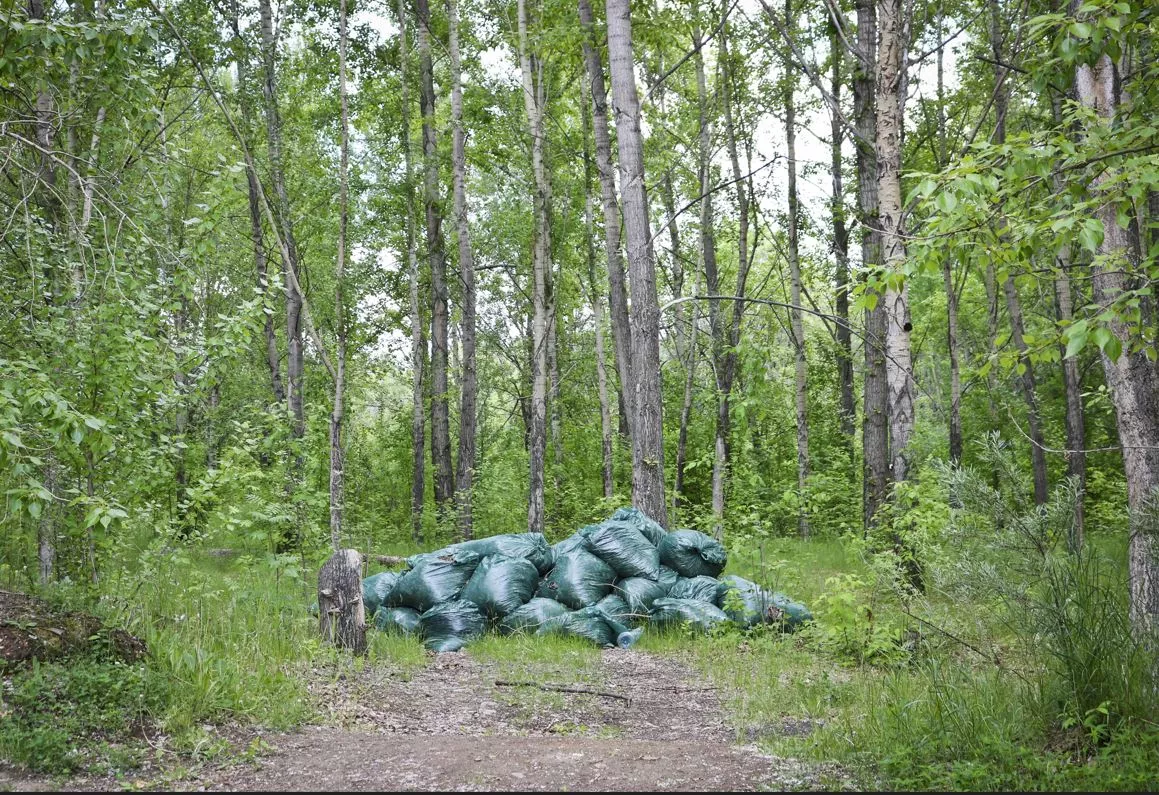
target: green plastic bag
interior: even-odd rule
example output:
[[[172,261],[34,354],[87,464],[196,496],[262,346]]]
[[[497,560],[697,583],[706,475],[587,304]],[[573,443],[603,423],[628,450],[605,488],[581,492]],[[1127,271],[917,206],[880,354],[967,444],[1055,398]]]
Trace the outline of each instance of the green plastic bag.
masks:
[[[710,603],[720,607],[723,593],[728,588],[715,578],[701,575],[693,578],[679,578],[666,595],[670,598],[677,599],[688,599]]]
[[[392,634],[412,635],[418,633],[420,626],[420,614],[415,609],[403,607],[385,608],[378,610],[375,620],[375,625],[379,630]]]
[[[658,626],[680,626],[689,624],[703,631],[708,631],[719,624],[728,622],[729,618],[721,609],[709,603],[694,600],[684,599],[660,598],[654,602],[651,623]]]
[[[366,577],[362,581],[362,594],[365,611],[367,618],[372,617],[378,609],[385,601],[401,576],[400,572],[386,571]]]
[[[608,647],[620,645],[621,639],[624,644],[622,649],[632,645],[640,635],[641,631],[632,631],[610,617],[596,605],[553,617],[543,624],[537,634],[561,634],[584,638],[602,646]]]
[[[657,548],[642,534],[628,523],[610,520],[586,534],[588,550],[608,564],[621,577],[642,577],[655,580],[659,577],[660,558]]]
[[[543,625],[552,619],[570,612],[570,608],[552,599],[538,597],[534,597],[524,605],[511,612],[499,622],[499,629],[504,634],[512,634],[518,632],[535,632]]]
[[[596,606],[611,618],[622,623],[632,623],[634,617],[626,601],[618,594],[613,592],[599,601]]]
[[[666,596],[679,579],[681,577],[675,570],[661,564],[658,580],[659,584],[664,590]]]
[[[529,559],[492,555],[482,560],[462,591],[461,598],[475,603],[484,614],[498,620],[525,604],[534,594],[539,582],[539,572]]]
[[[813,619],[811,612],[802,604],[794,601],[782,593],[767,591],[756,583],[736,575],[728,575],[720,579],[724,587],[721,599],[731,620],[743,627],[748,628],[762,623],[779,624],[785,629],[790,631]],[[728,595],[729,591],[737,593],[742,604],[729,606],[730,600]]]
[[[448,549],[457,552],[462,551],[474,553],[482,557],[497,556],[512,558],[527,559],[542,574],[550,570],[554,562],[553,550],[542,533],[522,533],[520,534],[505,534],[476,539],[451,545]]]
[[[424,646],[429,650],[437,652],[450,652],[459,650],[471,640],[483,634],[486,630],[486,619],[473,602],[462,600],[454,600],[440,603],[422,613],[419,619]]]
[[[683,577],[690,578],[703,575],[716,578],[724,570],[727,560],[727,555],[723,546],[716,540],[698,531],[692,530],[677,530],[664,537],[659,546],[660,559],[666,565],[670,567]]]
[[[402,575],[389,595],[385,605],[393,607],[410,607],[421,612],[429,610],[439,604],[457,597],[474,572],[480,560],[474,553],[461,552],[440,557],[434,556],[419,560],[414,568]]]
[[[554,599],[574,609],[580,609],[594,604],[610,592],[616,573],[605,563],[597,557],[587,552],[577,550],[562,556],[558,556],[554,567],[543,579],[536,595],[542,597]]]
[[[625,507],[619,509],[611,516],[610,521],[626,523],[644,535],[654,546],[658,546],[668,532],[656,522],[634,507]]]
[[[636,620],[644,620],[650,612],[654,602],[658,599],[663,598],[666,594],[662,586],[657,581],[636,577],[620,579],[615,583],[613,593],[621,597],[626,603],[630,616]]]

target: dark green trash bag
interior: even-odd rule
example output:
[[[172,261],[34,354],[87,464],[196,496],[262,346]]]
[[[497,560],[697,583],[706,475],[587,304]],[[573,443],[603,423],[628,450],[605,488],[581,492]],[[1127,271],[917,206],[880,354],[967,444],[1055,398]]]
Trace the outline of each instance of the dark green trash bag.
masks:
[[[483,634],[486,630],[486,619],[473,602],[462,600],[441,602],[420,615],[420,627],[424,645],[428,650],[439,652],[451,652],[459,650],[471,640]]]
[[[539,572],[529,559],[493,555],[483,559],[462,591],[460,598],[476,603],[484,614],[494,619],[502,618],[523,605],[532,598],[539,582]]]
[[[670,567],[683,577],[691,578],[703,575],[716,578],[726,566],[727,555],[723,546],[716,540],[698,531],[692,530],[677,530],[665,536],[659,546],[660,559],[666,565]]]
[[[386,571],[366,577],[362,581],[362,594],[365,612],[368,618],[373,616],[378,609],[385,601],[402,575],[398,572]]]
[[[375,626],[381,631],[393,634],[411,635],[419,632],[420,620],[420,614],[412,608],[403,607],[385,608],[378,610],[375,620]]]
[[[584,528],[569,537],[554,544],[552,548],[553,554],[553,561],[557,560],[561,557],[576,551],[588,551],[586,537],[583,535],[583,531],[589,528]]]
[[[651,623],[658,626],[679,626],[690,624],[703,631],[708,631],[719,624],[727,622],[729,618],[720,608],[705,602],[687,599],[660,598],[654,602]]]
[[[600,646],[618,646],[628,648],[639,638],[642,630],[629,630],[622,624],[611,618],[596,605],[564,614],[550,619],[539,629],[537,634],[558,634],[574,636],[589,640]]]
[[[658,546],[660,542],[667,533],[659,524],[637,509],[629,506],[618,510],[611,516],[610,521],[625,523],[642,533],[654,546]]]
[[[536,595],[542,597],[554,599],[574,609],[578,609],[593,605],[610,592],[616,573],[605,563],[597,557],[587,552],[578,550],[557,557],[555,566],[543,579]]]
[[[525,559],[531,562],[540,574],[545,573],[550,570],[554,562],[554,554],[552,548],[542,533],[521,533],[519,534],[505,534],[476,539],[451,545],[448,549],[456,552],[461,551],[472,552],[482,557],[497,556]]]
[[[669,591],[667,597],[675,599],[689,599],[709,603],[720,607],[723,594],[727,587],[715,578],[701,575],[693,578],[679,578]]]
[[[647,538],[629,523],[611,520],[586,532],[588,550],[608,564],[621,577],[642,577],[654,580],[658,578],[660,562],[658,550]]]
[[[679,579],[680,575],[675,570],[664,565],[661,565],[658,581],[660,585],[664,590],[666,596]]]
[[[747,628],[765,623],[772,624],[780,624],[787,630],[795,629],[805,622],[813,619],[811,612],[803,605],[778,592],[770,592],[750,580],[734,575],[721,578],[722,590],[722,603],[730,619],[740,626]],[[739,597],[741,604],[737,605],[734,599],[729,598],[729,592],[733,592]]]
[[[500,631],[505,634],[512,634],[518,632],[535,632],[549,620],[570,612],[570,608],[552,599],[535,597],[524,605],[514,610],[501,620],[499,624]]]
[[[624,623],[633,623],[633,615],[626,601],[618,594],[613,592],[599,601],[596,606],[612,619]]]
[[[456,597],[475,571],[480,559],[475,553],[459,552],[438,557],[434,556],[418,561],[414,568],[402,575],[388,597],[385,605],[395,607],[410,607],[422,612]]]
[[[632,577],[619,580],[615,583],[613,593],[619,596],[624,600],[633,619],[638,620],[646,619],[652,608],[653,603],[666,595],[664,588],[656,581],[638,577]]]

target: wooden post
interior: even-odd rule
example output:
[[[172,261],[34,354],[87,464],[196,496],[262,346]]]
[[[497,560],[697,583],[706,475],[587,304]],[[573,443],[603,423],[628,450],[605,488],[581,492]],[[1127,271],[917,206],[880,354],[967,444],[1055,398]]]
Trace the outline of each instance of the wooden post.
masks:
[[[366,628],[361,586],[362,555],[354,549],[343,549],[335,553],[320,569],[318,581],[318,593],[320,628],[322,636],[340,648],[350,649],[358,655],[366,652]]]

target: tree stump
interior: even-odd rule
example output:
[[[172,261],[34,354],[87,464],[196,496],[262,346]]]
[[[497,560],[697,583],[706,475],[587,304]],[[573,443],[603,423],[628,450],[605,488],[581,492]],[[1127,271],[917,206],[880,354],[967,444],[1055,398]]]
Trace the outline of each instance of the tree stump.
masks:
[[[335,553],[320,569],[318,583],[318,594],[320,629],[322,637],[340,648],[350,649],[357,654],[364,654],[367,646],[364,605],[362,600],[361,577],[362,554],[352,549],[344,549]]]

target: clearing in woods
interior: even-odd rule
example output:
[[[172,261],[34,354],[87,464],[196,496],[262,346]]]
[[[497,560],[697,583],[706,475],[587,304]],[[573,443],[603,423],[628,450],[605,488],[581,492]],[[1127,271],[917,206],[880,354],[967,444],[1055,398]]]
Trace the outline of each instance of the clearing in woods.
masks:
[[[261,735],[261,752],[252,762],[202,766],[184,771],[172,770],[158,779],[167,789],[276,791],[397,790],[671,790],[766,790],[847,788],[851,785],[838,768],[767,756],[752,746],[739,745],[721,702],[726,695],[673,656],[618,649],[600,651],[573,645],[544,647],[534,639],[484,639],[470,652],[439,655],[405,665],[371,664],[339,674],[320,670],[306,672],[311,693],[323,711],[319,722],[294,733]],[[0,788],[118,789],[123,783],[105,779],[35,780],[0,769]],[[785,731],[800,731],[800,725],[788,720]]]

